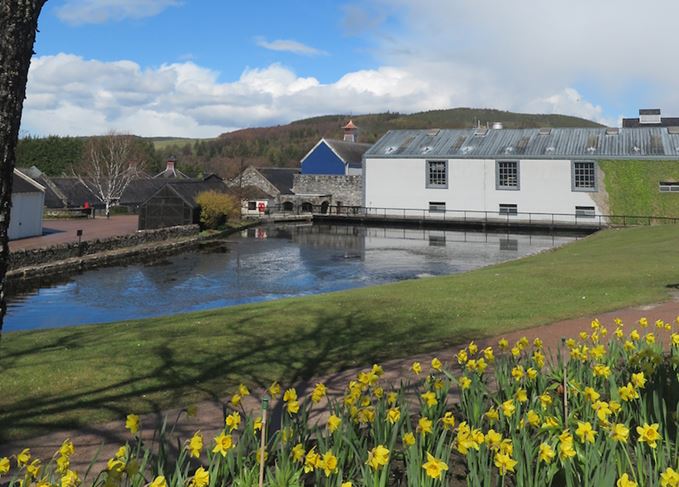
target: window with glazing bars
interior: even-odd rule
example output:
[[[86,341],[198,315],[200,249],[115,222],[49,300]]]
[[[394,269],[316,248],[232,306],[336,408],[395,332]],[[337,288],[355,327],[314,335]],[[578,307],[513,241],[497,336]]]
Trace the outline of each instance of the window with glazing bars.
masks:
[[[427,161],[427,188],[447,188],[448,184],[447,169],[447,161]]]
[[[496,166],[497,176],[497,189],[519,189],[519,178],[518,161],[498,161]]]
[[[516,204],[499,204],[499,214],[502,215],[517,215],[518,213],[518,208]]]
[[[592,190],[596,189],[596,181],[595,166],[594,162],[573,162],[573,190]]]

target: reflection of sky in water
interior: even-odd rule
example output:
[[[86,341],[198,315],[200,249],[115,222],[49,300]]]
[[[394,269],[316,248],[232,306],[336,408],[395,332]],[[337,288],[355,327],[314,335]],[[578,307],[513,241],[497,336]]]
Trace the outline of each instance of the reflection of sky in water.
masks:
[[[164,315],[230,305],[339,290],[431,275],[452,274],[512,259],[564,244],[573,239],[569,237],[493,234],[472,232],[317,225],[287,225],[254,229],[228,238],[228,252],[192,252],[166,258],[154,263],[97,269],[73,276],[63,283],[10,298],[5,324],[6,331],[102,322]]]

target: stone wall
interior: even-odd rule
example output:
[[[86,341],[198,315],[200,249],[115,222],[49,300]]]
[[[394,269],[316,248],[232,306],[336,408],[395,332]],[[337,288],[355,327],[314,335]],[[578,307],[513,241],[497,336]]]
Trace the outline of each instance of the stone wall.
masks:
[[[331,195],[333,200],[329,202],[333,206],[340,202],[342,206],[363,206],[363,180],[362,176],[327,175],[304,175],[300,174],[294,176],[293,194],[318,194]]]
[[[228,187],[242,187],[253,186],[258,188],[270,195],[276,196],[281,192],[258,171],[252,167],[248,167],[238,176],[227,182]]]
[[[153,242],[164,242],[168,240],[199,235],[199,225],[188,225],[151,230],[139,231],[131,234],[102,239],[90,240],[79,243],[62,244],[44,248],[28,250],[21,250],[10,253],[9,268],[13,270],[21,268],[38,266],[67,259],[101,253],[123,248],[127,248]]]

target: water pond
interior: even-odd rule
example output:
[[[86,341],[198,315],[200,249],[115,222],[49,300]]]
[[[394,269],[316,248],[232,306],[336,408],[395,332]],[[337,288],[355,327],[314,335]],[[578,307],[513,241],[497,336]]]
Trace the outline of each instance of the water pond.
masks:
[[[578,237],[547,235],[518,235],[503,233],[490,233],[317,224],[287,224],[255,228],[230,236],[222,248],[184,253],[156,261],[87,271],[43,288],[9,297],[5,331],[37,329],[150,317],[374,285],[403,280],[458,273],[532,254],[568,243]]]

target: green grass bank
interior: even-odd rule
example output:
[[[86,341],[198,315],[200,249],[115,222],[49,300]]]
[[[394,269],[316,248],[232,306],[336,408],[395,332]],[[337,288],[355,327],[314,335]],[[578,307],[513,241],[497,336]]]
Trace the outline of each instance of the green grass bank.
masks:
[[[679,181],[679,164],[675,161],[608,161],[599,161],[599,165],[604,173],[604,184],[609,197],[610,214],[617,215],[650,216],[679,217],[679,192],[659,192],[659,181]]]
[[[186,404],[199,399],[225,397],[238,382],[267,385],[276,378],[286,385],[337,369],[432,350],[511,330],[628,306],[665,300],[668,296],[667,284],[679,283],[679,226],[669,225],[604,231],[554,251],[458,275],[400,282],[388,285],[168,317],[101,325],[5,334],[0,347],[0,440],[41,433],[49,429],[120,418],[129,411],[142,412]]]

